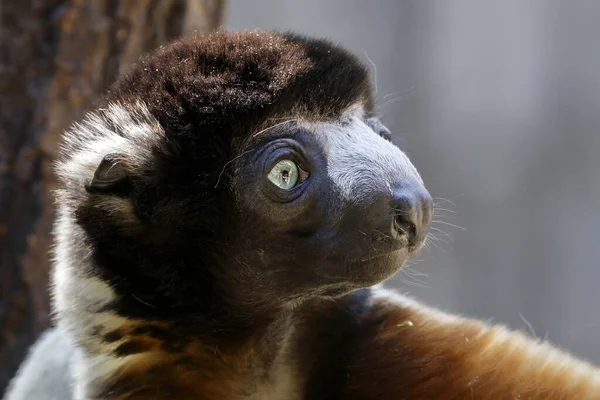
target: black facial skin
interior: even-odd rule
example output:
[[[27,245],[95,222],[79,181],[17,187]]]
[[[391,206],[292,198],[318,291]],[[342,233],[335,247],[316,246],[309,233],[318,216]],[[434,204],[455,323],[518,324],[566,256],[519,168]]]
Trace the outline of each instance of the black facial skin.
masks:
[[[302,129],[292,121],[271,130],[254,143],[247,156],[239,158],[232,183],[238,196],[238,213],[237,220],[239,237],[246,238],[238,248],[247,265],[261,265],[261,278],[253,286],[254,290],[274,291],[280,294],[280,299],[290,301],[305,299],[315,295],[334,296],[346,293],[351,290],[379,283],[397,270],[411,253],[421,245],[430,221],[431,199],[420,183],[399,181],[405,189],[398,190],[391,199],[385,193],[373,192],[371,197],[357,206],[346,205],[327,173],[327,162],[323,148],[313,133]],[[291,190],[280,189],[266,178],[270,170],[280,160],[292,160],[308,175]],[[377,128],[372,134],[379,134],[386,138],[390,131],[372,117],[370,123]],[[411,218],[421,221],[414,225]]]

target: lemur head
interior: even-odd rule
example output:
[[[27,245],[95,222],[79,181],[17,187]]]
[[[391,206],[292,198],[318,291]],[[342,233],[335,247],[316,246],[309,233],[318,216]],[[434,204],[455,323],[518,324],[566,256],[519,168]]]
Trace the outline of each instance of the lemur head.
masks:
[[[326,41],[289,34],[251,31],[239,33],[218,33],[184,39],[159,49],[141,60],[113,86],[98,108],[66,134],[58,169],[61,187],[58,192],[57,255],[67,260],[69,273],[108,293],[104,307],[112,307],[125,317],[150,315],[154,318],[190,317],[207,320],[234,315],[242,317],[296,303],[312,296],[333,296],[381,282],[393,274],[424,241],[432,212],[432,201],[418,173],[404,153],[390,141],[390,133],[375,116],[368,70],[353,55]],[[74,281],[58,265],[56,285]]]

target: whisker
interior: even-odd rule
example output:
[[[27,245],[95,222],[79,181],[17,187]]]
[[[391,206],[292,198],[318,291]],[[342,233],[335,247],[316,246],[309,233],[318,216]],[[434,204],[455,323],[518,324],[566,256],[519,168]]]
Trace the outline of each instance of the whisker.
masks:
[[[388,94],[377,100],[378,107],[383,108],[390,104],[395,102],[401,100],[408,98],[412,93],[414,89],[414,86],[412,86],[401,92],[393,92]]]
[[[407,272],[409,272],[411,276],[417,276],[425,278],[430,278],[430,274],[428,273],[421,272],[411,268],[409,268],[408,267]]]
[[[447,203],[451,204],[454,208],[457,205],[448,199],[440,197],[435,197],[431,199],[435,200],[434,201],[434,205],[440,204]],[[442,202],[435,203],[436,200],[440,200]]]
[[[129,294],[135,299],[143,304],[144,304],[153,308],[157,308],[157,307],[149,303],[142,300],[138,297],[132,293]]]
[[[411,270],[412,264],[407,262],[404,267],[400,269],[400,274],[398,274],[398,278],[403,282],[408,284],[424,288],[427,288],[427,283],[416,276],[418,276],[412,268]],[[406,276],[401,276],[402,273]]]
[[[423,283],[419,282],[415,282],[409,279],[404,276],[402,276],[403,269],[400,269],[401,274],[396,274],[395,277],[396,278],[400,280],[402,282],[410,286],[414,286],[423,288],[427,288],[427,286]]]
[[[450,243],[443,240],[439,239],[435,241],[433,240],[429,242],[434,247],[438,250],[442,251],[446,250],[442,247],[442,243],[444,245],[448,245],[446,244]]]
[[[377,73],[377,69],[375,64],[369,57],[366,51],[363,48],[363,53],[364,53],[367,59],[371,64],[373,67],[374,75],[373,80],[375,87],[375,94],[377,94],[378,90]]]
[[[522,313],[519,313],[519,315],[521,319],[525,324],[530,331],[530,333],[534,336],[532,337],[538,338],[538,337],[534,329],[532,324],[524,317]]]
[[[391,98],[386,101],[379,104],[378,105],[379,108],[384,108],[398,101],[407,99],[410,96],[408,95],[402,95],[404,96],[399,96]]]
[[[455,228],[460,229],[464,231],[466,231],[466,228],[444,221],[438,220],[432,220],[432,223],[438,223],[443,224],[454,227]]]
[[[440,239],[438,240],[440,241],[432,241],[430,242],[432,246],[434,246],[437,250],[444,251],[445,251],[445,247],[444,249],[443,245],[448,245],[449,242],[444,241]]]
[[[270,117],[266,120],[271,121],[279,121],[283,120],[290,121],[296,121],[297,116],[283,116],[281,117]]]
[[[389,239],[392,239],[393,241],[393,237],[391,237],[391,236],[384,233],[376,229],[375,232],[376,232]]]
[[[454,240],[449,234],[442,230],[436,227],[431,226],[430,229],[434,230],[438,232],[439,232],[444,235],[452,242],[454,242]],[[441,240],[440,238],[436,238],[436,239]]]
[[[253,134],[252,137],[255,137],[267,131],[279,126],[296,120],[293,119],[286,119],[283,121],[268,127],[264,129]]]
[[[431,239],[430,235],[428,234],[425,238],[423,243],[422,248],[427,250],[430,248],[429,246],[430,242],[432,245],[436,245]],[[437,249],[437,246],[436,247]]]
[[[217,182],[216,183],[214,187],[215,189],[217,188],[223,174],[224,173],[227,166],[232,163],[246,154],[250,153],[253,150],[249,150],[242,152],[242,153],[235,157],[231,160],[227,162],[226,162],[218,176]]]
[[[457,214],[457,212],[453,210],[447,209],[446,208],[434,207],[434,215],[436,211],[442,211],[449,212],[453,214]]]
[[[380,99],[379,100],[379,101],[383,101],[387,98],[391,96],[399,95],[401,94],[397,92],[393,92],[391,93],[390,93],[386,95],[385,95]]]
[[[412,212],[401,209],[392,208],[392,212],[393,211],[400,215],[410,215],[410,213]]]

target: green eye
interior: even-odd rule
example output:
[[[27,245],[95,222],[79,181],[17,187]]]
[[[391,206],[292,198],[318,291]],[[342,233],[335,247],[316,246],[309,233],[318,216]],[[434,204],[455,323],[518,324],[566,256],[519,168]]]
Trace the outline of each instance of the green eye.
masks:
[[[299,176],[299,171],[298,167],[295,163],[290,160],[282,160],[277,163],[268,174],[268,178],[270,182],[281,189],[285,190],[289,190],[293,188],[297,184]]]

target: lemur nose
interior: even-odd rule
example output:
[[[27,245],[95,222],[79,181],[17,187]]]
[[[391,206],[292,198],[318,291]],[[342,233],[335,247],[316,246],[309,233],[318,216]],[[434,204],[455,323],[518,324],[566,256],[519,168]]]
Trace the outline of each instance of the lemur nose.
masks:
[[[404,236],[407,238],[409,247],[417,247],[421,245],[425,239],[430,226],[433,212],[433,201],[428,191],[421,186],[417,187],[412,186],[407,188],[398,189],[393,192],[392,205],[394,216],[392,225],[393,233],[396,237]]]

